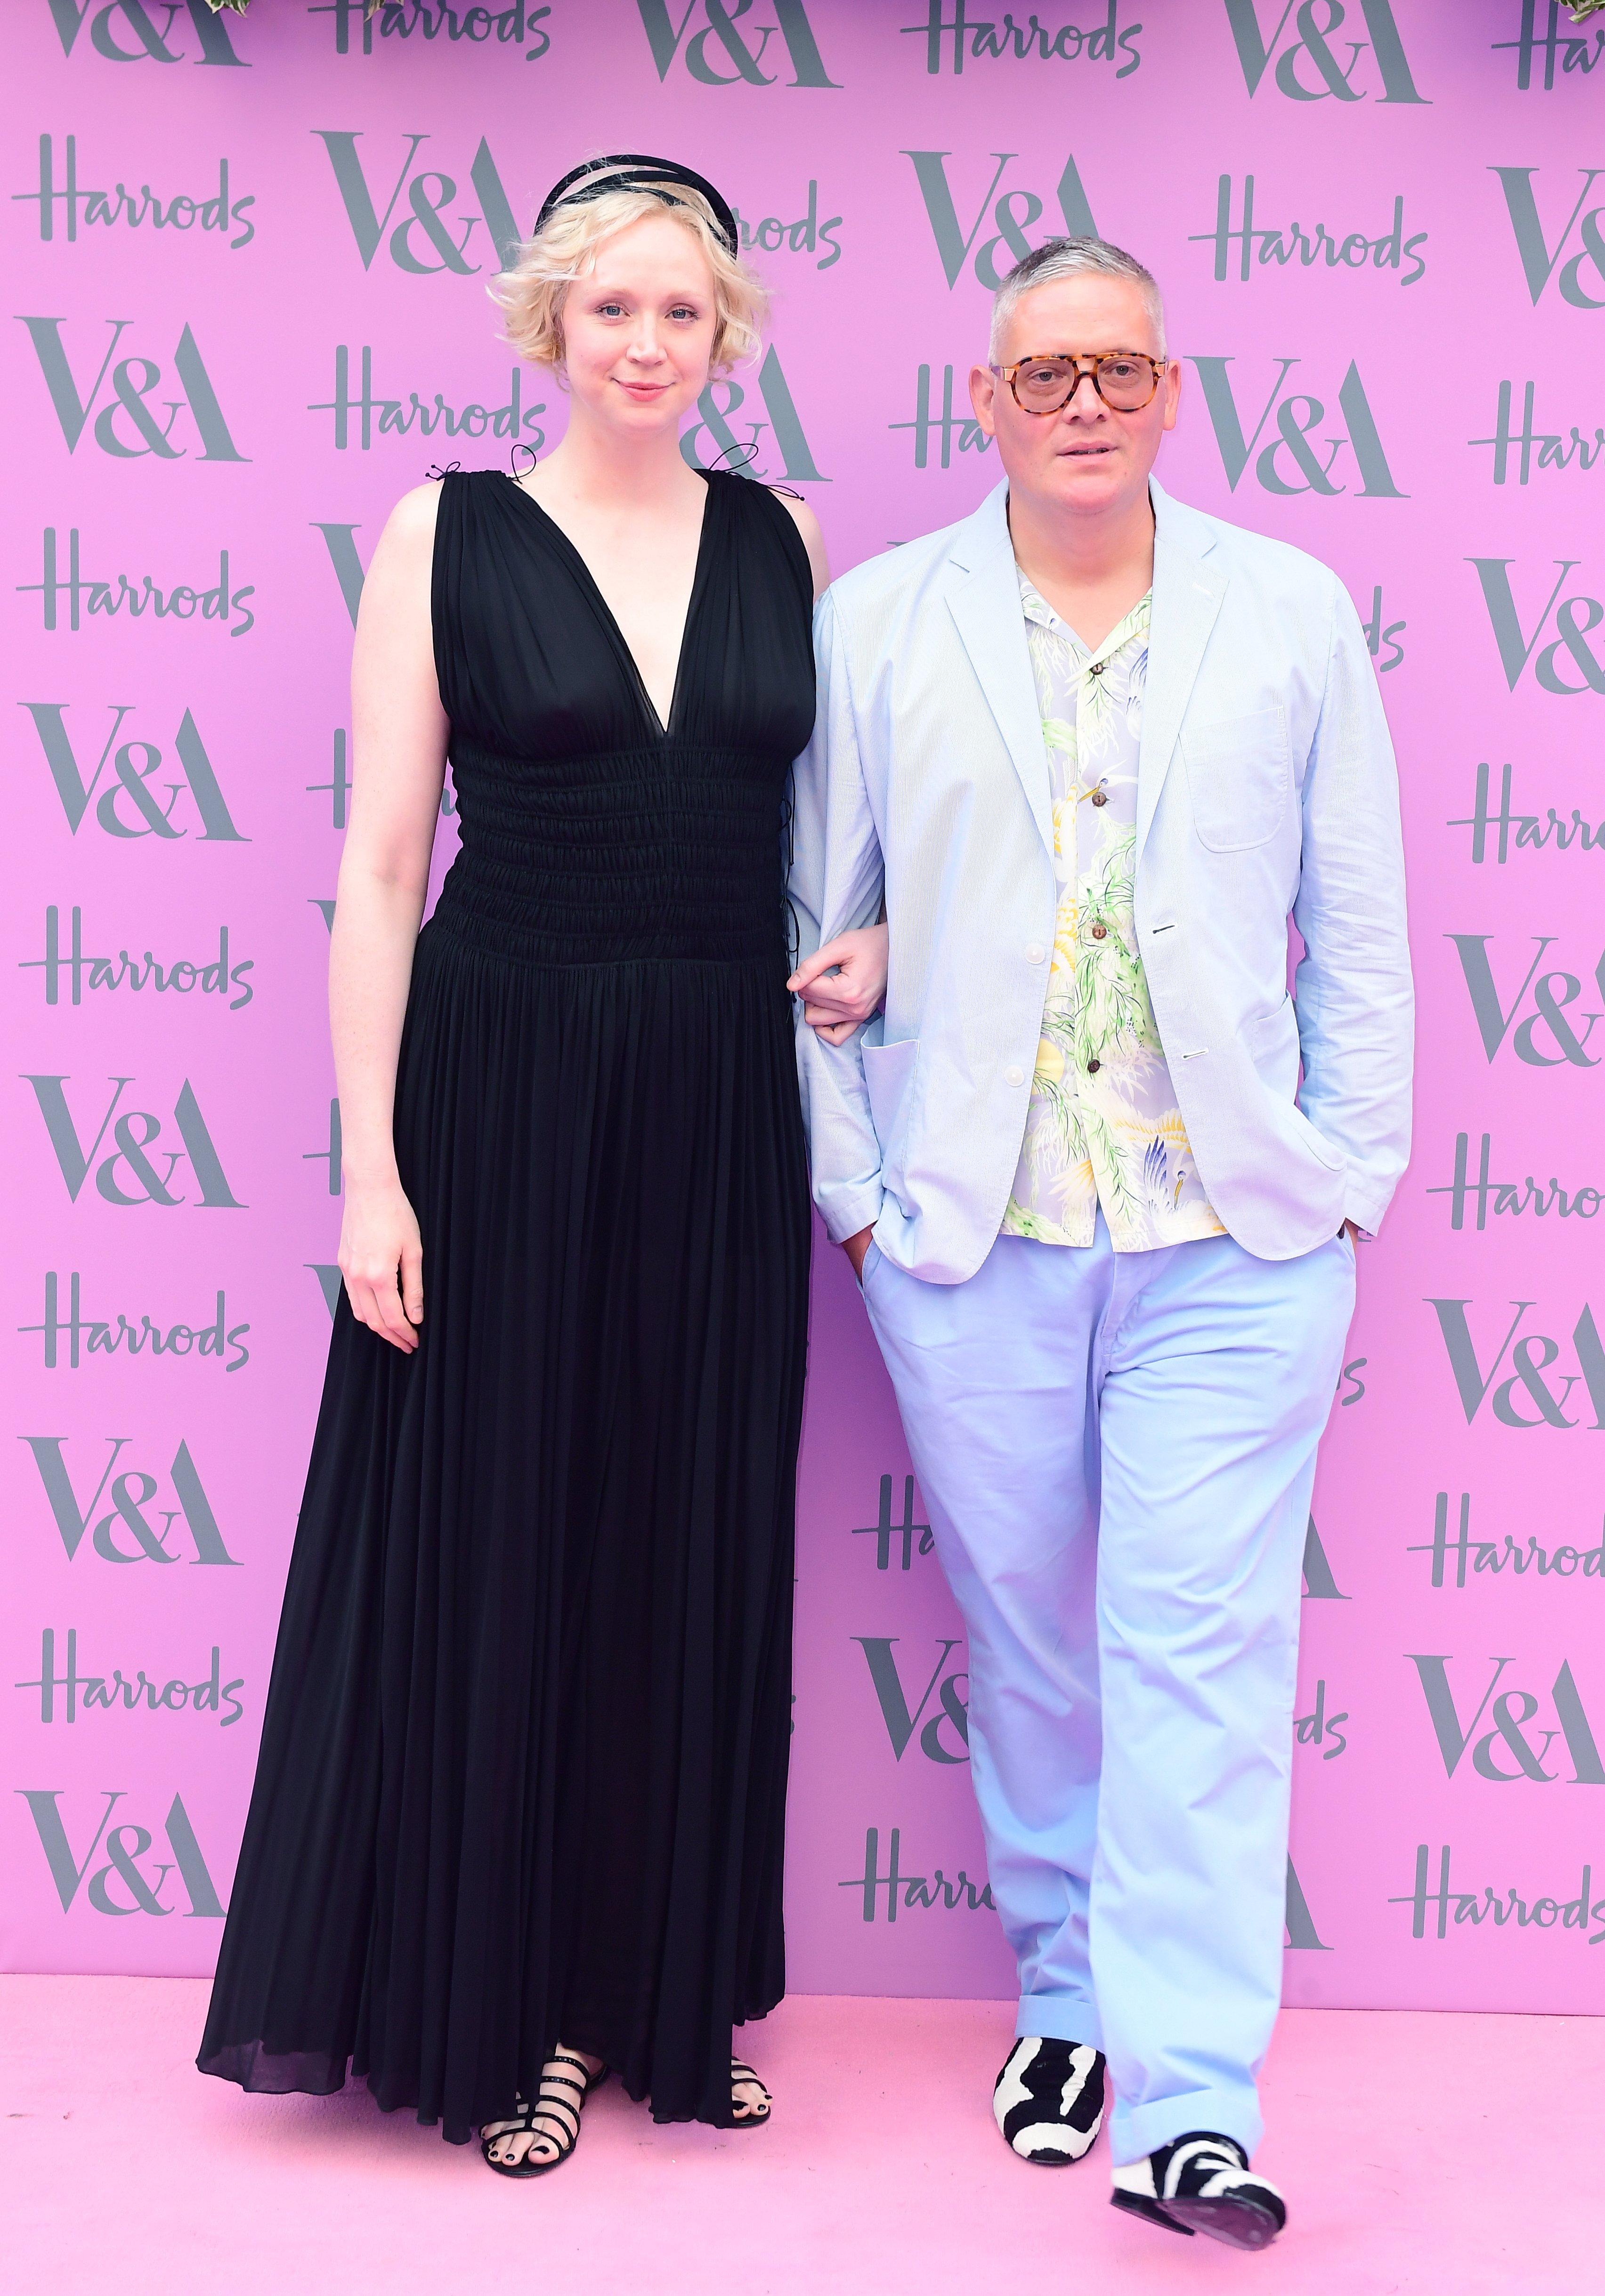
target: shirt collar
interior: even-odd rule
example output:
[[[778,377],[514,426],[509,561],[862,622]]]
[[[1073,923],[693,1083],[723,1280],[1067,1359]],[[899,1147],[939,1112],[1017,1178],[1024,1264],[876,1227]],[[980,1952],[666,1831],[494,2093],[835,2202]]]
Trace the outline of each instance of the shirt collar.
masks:
[[[1083,669],[1107,662],[1134,638],[1147,634],[1150,617],[1152,588],[1135,604],[1107,636],[1096,652],[1088,649],[1084,643],[1049,603],[1016,562],[1023,613],[1027,621],[1056,632],[1073,647]]]

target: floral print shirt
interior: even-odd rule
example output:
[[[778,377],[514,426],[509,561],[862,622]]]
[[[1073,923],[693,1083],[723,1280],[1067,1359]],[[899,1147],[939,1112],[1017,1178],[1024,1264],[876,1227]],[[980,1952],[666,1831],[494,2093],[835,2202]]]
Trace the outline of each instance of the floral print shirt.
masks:
[[[1055,945],[1022,1152],[1000,1233],[1064,1246],[1090,1246],[1100,1206],[1116,1251],[1138,1251],[1227,1232],[1204,1195],[1159,1037],[1135,938],[1133,903],[1138,754],[1148,664],[1151,592],[1091,652],[1020,572],[1020,589],[1049,771],[1058,896]]]

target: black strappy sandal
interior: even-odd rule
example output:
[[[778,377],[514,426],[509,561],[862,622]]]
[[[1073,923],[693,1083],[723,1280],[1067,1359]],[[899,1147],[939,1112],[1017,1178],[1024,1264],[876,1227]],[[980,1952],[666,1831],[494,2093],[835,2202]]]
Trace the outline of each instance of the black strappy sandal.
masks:
[[[770,2118],[772,2096],[753,2068],[731,2055],[732,2099],[732,2129],[745,2129],[763,2127]],[[762,2092],[762,2103],[759,2109],[749,2108],[737,2117],[736,2111],[735,2085],[739,2081],[751,2082]]]
[[[496,2124],[494,2136],[482,2133],[482,2155],[495,2173],[516,2178],[536,2177],[564,2164],[574,2150],[580,2129],[580,2114],[589,2094],[605,2083],[611,2070],[605,2064],[594,2073],[573,2054],[558,2047],[547,2063],[572,2068],[579,2079],[571,2079],[567,2073],[544,2070],[535,2101],[516,2098],[514,2115]],[[501,2161],[491,2158],[491,2147],[509,2136],[525,2133],[558,2148],[554,2158],[533,2159],[531,2147],[517,2162]]]

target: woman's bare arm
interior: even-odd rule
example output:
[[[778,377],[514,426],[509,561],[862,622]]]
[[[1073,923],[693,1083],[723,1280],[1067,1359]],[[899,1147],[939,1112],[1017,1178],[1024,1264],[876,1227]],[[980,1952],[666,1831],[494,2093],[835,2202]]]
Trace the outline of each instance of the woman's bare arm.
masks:
[[[365,580],[352,656],[353,774],[351,812],[339,876],[330,957],[331,1026],[341,1110],[345,1197],[339,1260],[354,1313],[382,1336],[410,1353],[424,1311],[422,1250],[416,1217],[401,1189],[393,1147],[393,1092],[416,939],[425,898],[449,731],[435,676],[431,604],[432,549],[439,488],[430,484],[403,496],[385,527]]]
[[[808,554],[813,580],[813,592],[816,603],[828,586],[830,577],[824,537],[817,517],[806,503],[786,488],[778,488],[770,489],[795,522]]]

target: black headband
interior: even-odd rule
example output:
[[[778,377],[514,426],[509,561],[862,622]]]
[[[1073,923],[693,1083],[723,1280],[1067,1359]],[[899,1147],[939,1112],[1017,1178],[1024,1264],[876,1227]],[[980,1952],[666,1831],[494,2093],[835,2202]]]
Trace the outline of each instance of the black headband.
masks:
[[[590,201],[621,189],[645,192],[668,205],[684,208],[687,203],[659,187],[670,183],[690,186],[702,195],[712,211],[716,233],[733,258],[740,259],[740,240],[734,214],[720,193],[696,171],[646,154],[617,154],[591,159],[564,176],[547,195],[536,219],[535,233],[538,236],[557,208]]]

